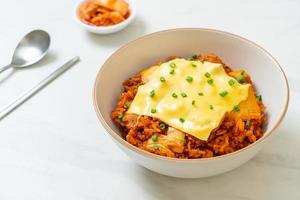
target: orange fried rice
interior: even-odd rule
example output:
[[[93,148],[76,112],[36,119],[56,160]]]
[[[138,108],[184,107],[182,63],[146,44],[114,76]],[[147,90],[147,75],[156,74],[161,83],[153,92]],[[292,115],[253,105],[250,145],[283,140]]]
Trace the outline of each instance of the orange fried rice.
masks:
[[[122,137],[131,144],[139,148],[149,152],[163,156],[178,158],[187,158],[191,159],[212,157],[227,154],[243,148],[256,141],[263,136],[263,125],[266,119],[264,112],[265,107],[260,98],[256,100],[260,108],[260,114],[253,114],[240,118],[237,120],[226,115],[218,128],[217,128],[211,132],[208,141],[204,141],[185,133],[185,137],[183,147],[183,151],[175,151],[170,148],[150,148],[144,143],[154,135],[165,135],[169,126],[158,119],[148,116],[141,116],[133,114],[126,114],[127,111],[137,92],[139,86],[144,84],[140,73],[122,83],[124,90],[121,95],[115,109],[112,113],[111,116],[113,120],[120,128]],[[227,74],[233,71],[231,68],[222,62],[222,60],[217,56],[213,54],[206,54],[203,56],[197,55],[192,58],[195,60],[202,60],[222,64]],[[252,84],[250,76],[246,78],[247,83]],[[174,57],[170,57],[172,60]]]

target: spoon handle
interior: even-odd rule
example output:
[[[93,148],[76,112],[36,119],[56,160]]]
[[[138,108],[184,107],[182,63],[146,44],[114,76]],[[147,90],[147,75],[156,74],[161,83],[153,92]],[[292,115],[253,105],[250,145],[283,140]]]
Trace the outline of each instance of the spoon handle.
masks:
[[[15,109],[22,104],[32,96],[36,93],[42,89],[51,82],[74,65],[74,64],[78,62],[80,58],[77,56],[75,57],[56,70],[51,74],[43,80],[37,85],[31,89],[26,92],[18,98],[13,101],[5,107],[4,108],[0,110],[0,120],[2,119]]]
[[[0,69],[0,73],[1,73],[6,70],[12,67],[12,65],[10,64],[1,68]]]

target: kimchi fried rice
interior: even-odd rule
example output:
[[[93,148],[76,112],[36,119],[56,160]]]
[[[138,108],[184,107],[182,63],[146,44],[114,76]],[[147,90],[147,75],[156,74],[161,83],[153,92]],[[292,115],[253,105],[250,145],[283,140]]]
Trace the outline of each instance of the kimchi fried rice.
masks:
[[[257,98],[256,99],[260,112],[258,113],[242,116],[237,119],[228,114],[226,114],[219,126],[211,132],[207,141],[201,140],[185,132],[182,141],[171,140],[165,145],[157,144],[157,146],[150,146],[148,141],[152,138],[156,142],[158,137],[161,141],[168,140],[167,132],[174,129],[167,124],[156,118],[148,116],[126,113],[130,105],[138,91],[138,87],[146,83],[145,82],[140,73],[130,78],[123,83],[124,90],[121,95],[115,109],[112,113],[111,116],[113,120],[120,128],[121,134],[124,139],[131,144],[141,149],[158,155],[177,158],[190,158],[188,159],[205,158],[219,156],[233,152],[243,148],[253,143],[263,136],[263,125],[266,120],[264,112],[265,107],[261,100],[261,96],[255,94]],[[218,63],[222,65],[227,74],[235,78],[234,72],[230,67],[223,63],[219,57],[213,54],[206,54],[204,55],[194,55],[191,59],[195,60],[206,61],[214,63]],[[244,73],[245,83],[248,83],[252,85],[250,74]],[[171,57],[170,60],[174,58],[176,57]]]

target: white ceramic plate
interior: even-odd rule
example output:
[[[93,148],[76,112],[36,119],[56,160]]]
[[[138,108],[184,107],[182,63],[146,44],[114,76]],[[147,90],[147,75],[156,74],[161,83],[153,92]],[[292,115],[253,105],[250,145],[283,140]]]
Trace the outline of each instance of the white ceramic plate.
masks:
[[[252,158],[262,147],[282,120],[287,110],[289,98],[289,92],[288,83],[283,71],[278,62],[265,50],[256,44],[239,36],[216,30],[196,28],[176,29],[159,32],[148,35],[131,42],[117,50],[104,64],[98,73],[94,88],[94,102],[95,110],[103,126],[107,131],[116,143],[128,156],[141,165],[156,172],[170,176],[188,178],[192,178],[205,177],[219,174],[235,168]],[[243,69],[250,73],[256,87],[258,93],[262,95],[264,103],[267,107],[266,111],[268,119],[265,128],[265,132],[263,137],[254,143],[238,151],[225,155],[217,157],[200,159],[178,159],[159,156],[142,150],[128,143],[120,136],[120,132],[109,116],[115,107],[121,92],[123,82],[134,75],[138,72],[161,61],[172,55],[177,56],[187,57],[196,53],[204,53],[211,52],[217,55],[227,64],[235,69]]]

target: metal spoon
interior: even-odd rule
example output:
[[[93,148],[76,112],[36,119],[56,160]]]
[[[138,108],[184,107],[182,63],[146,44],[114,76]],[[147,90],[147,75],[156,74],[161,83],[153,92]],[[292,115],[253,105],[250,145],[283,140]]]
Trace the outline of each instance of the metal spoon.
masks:
[[[23,37],[23,38],[19,43],[16,48],[13,55],[12,60],[10,64],[4,67],[0,68],[0,73],[12,67],[15,68],[24,68],[36,63],[42,59],[45,56],[48,49],[50,45],[50,37],[48,33],[42,30],[34,30]]]

